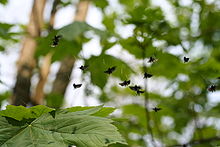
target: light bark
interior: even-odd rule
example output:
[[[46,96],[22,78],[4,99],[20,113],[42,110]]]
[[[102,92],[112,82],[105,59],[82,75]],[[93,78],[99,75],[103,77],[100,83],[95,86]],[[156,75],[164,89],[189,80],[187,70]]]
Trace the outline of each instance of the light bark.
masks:
[[[31,102],[30,93],[31,79],[33,68],[35,67],[35,63],[34,56],[37,43],[36,42],[35,38],[39,36],[44,23],[43,18],[43,13],[45,6],[46,0],[35,0],[33,4],[33,5],[30,18],[29,23],[27,27],[27,33],[23,42],[22,48],[21,51],[20,56],[17,63],[17,78],[14,89],[13,88],[12,104],[15,105],[22,105],[26,106],[27,104]]]
[[[53,53],[49,53],[44,57],[42,66],[40,67],[39,80],[32,99],[33,99],[34,105],[36,105],[43,104],[44,98],[44,88],[45,84],[46,84],[50,69],[51,64],[51,60]],[[49,22],[49,26],[48,30],[49,32],[53,29],[55,20],[55,16],[57,11],[57,5],[59,4],[60,0],[55,0],[52,7],[51,14]]]
[[[33,99],[34,105],[38,105],[43,104],[44,96],[44,87],[47,81],[47,78],[49,74],[50,68],[51,63],[52,53],[48,53],[44,58],[43,63],[40,69],[40,77],[35,91],[34,95],[32,99]]]

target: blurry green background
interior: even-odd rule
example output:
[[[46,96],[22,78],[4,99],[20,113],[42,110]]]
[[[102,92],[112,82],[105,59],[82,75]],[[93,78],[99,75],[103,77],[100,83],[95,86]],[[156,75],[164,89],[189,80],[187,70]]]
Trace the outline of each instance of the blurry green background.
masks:
[[[103,0],[91,0],[85,22],[72,22],[78,0],[63,0],[59,2],[53,31],[48,30],[48,26],[53,0],[48,0],[44,12],[45,25],[40,36],[36,38],[38,43],[35,58],[37,62],[31,81],[31,91],[35,90],[39,75],[42,59],[49,53],[53,53],[50,71],[44,90],[45,95],[44,104],[52,107],[59,108],[80,105],[89,106],[102,104],[119,108],[112,115],[116,125],[131,147],[171,146],[187,144],[191,146],[206,147],[220,145],[220,94],[219,90],[220,78],[220,0]],[[33,2],[28,0],[0,0],[0,11],[0,100],[2,110],[10,103],[10,99],[13,94],[13,88],[16,81],[16,64],[26,31]],[[69,80],[69,85],[66,89],[65,95],[58,95],[51,93],[52,86],[61,62],[67,56],[73,57],[76,61]],[[127,87],[122,87],[118,84],[125,80],[131,80],[131,85],[140,85],[146,90],[145,94],[137,95]],[[55,49],[50,47],[51,41],[56,34],[64,35]],[[117,66],[116,71],[108,76],[104,72],[108,67]],[[143,65],[148,69],[146,70],[154,76],[149,79],[143,79],[144,70]],[[74,82],[84,84],[80,89],[75,89],[71,86]],[[90,66],[83,73],[78,67],[85,64]],[[212,85],[216,85],[216,91],[212,92],[207,90]],[[151,109],[155,107],[163,108],[156,113]],[[149,57],[154,57],[156,62],[148,63]],[[190,57],[189,62],[184,63],[183,57]],[[149,102],[145,107],[146,98]]]

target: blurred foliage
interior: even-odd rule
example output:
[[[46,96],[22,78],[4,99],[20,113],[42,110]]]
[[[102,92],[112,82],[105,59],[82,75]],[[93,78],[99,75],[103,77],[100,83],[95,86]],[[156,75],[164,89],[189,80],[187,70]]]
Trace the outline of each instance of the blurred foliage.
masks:
[[[211,92],[207,90],[212,84],[216,85],[219,90],[219,79],[216,79],[220,76],[219,65],[220,54],[219,45],[219,32],[220,26],[218,17],[220,17],[219,11],[220,9],[217,2],[193,1],[191,5],[184,6],[180,1],[171,0],[167,3],[175,8],[174,15],[176,22],[171,22],[164,16],[168,15],[159,7],[153,6],[147,1],[119,0],[120,4],[123,8],[125,16],[124,18],[115,11],[110,14],[108,13],[104,14],[103,23],[107,29],[116,34],[120,34],[117,29],[118,25],[124,26],[129,25],[135,26],[132,31],[132,35],[125,38],[119,38],[117,43],[126,51],[137,59],[140,60],[146,59],[144,61],[147,66],[147,70],[153,75],[153,83],[149,82],[150,87],[155,87],[153,91],[148,91],[149,102],[152,103],[149,107],[150,120],[146,120],[144,102],[144,95],[134,98],[132,94],[125,89],[114,88],[110,91],[105,89],[99,98],[106,103],[116,103],[121,106],[122,113],[116,121],[118,121],[117,125],[121,132],[127,139],[129,146],[148,146],[148,142],[144,139],[145,135],[150,133],[147,128],[147,124],[150,123],[154,137],[160,140],[162,143],[167,145],[178,144],[178,137],[172,138],[170,133],[184,134],[184,129],[188,127],[192,122],[197,121],[201,123],[199,126],[195,125],[195,129],[191,131],[193,135],[189,141],[193,144],[193,140],[205,140],[209,138],[213,138],[218,137],[219,129],[214,126],[219,124],[215,123],[207,125],[207,121],[198,121],[199,118],[219,119],[219,104],[211,104],[208,97]],[[214,146],[218,143],[214,140],[210,142],[205,142],[201,141],[201,146]],[[149,57],[157,58],[155,63],[148,63]],[[151,110],[156,106],[162,108],[158,113]],[[159,87],[165,82],[168,85],[161,91]],[[190,61],[185,63],[182,57],[189,57]],[[131,81],[134,83],[144,83],[144,79],[139,81]],[[142,70],[136,72],[131,76],[139,75]],[[170,123],[166,122],[166,118],[170,118]],[[117,82],[113,87],[119,87]],[[126,120],[117,120],[122,117]],[[142,64],[137,64],[142,69]],[[121,20],[121,24],[115,22]],[[108,80],[103,78],[102,82]],[[169,90],[169,94],[164,94]],[[134,99],[131,103],[129,99]],[[161,78],[166,80],[160,81]],[[126,79],[129,79],[127,74]],[[98,77],[102,76],[101,73]]]
[[[45,98],[47,106],[58,109],[59,108],[61,107],[63,102],[64,96],[59,94],[54,93],[50,93],[48,94],[47,94]]]
[[[12,24],[4,23],[0,22],[0,52],[2,52],[6,51],[7,48],[11,45],[18,42],[19,40],[19,36],[22,35],[21,31],[17,31],[17,32],[11,30],[15,27],[20,27],[20,26],[16,24]],[[1,1],[5,4],[6,1]]]
[[[0,108],[2,107],[2,102],[5,100],[9,99],[11,96],[11,92],[9,91],[7,91],[0,94]],[[2,109],[0,109],[0,110],[1,110]]]
[[[10,39],[11,37],[11,35],[9,31],[10,31],[11,27],[13,27],[13,25],[11,24],[4,23],[0,23],[0,35],[2,39]]]
[[[80,51],[82,47],[82,39],[74,40],[68,40],[61,38],[60,42],[59,40],[59,45],[55,47],[51,47],[52,40],[53,38],[57,33],[57,31],[52,31],[52,32],[47,35],[49,36],[42,37],[37,39],[39,45],[37,46],[37,50],[35,56],[37,57],[44,56],[50,52],[54,53],[53,54],[52,58],[52,62],[57,61],[58,61],[69,55],[72,56],[77,56],[77,55]]]
[[[148,135],[152,134],[155,140],[166,146],[171,146],[175,144],[181,145],[179,141],[188,133],[192,134],[185,143],[191,143],[192,146],[216,146],[220,142],[208,138],[219,138],[219,128],[220,106],[219,102],[220,66],[220,12],[219,1],[192,0],[190,4],[186,5],[183,1],[173,0],[167,0],[167,4],[173,8],[173,11],[165,12],[162,8],[164,3],[160,3],[161,7],[153,5],[151,1],[147,0],[118,0],[118,6],[115,10],[109,1],[105,0],[92,0],[94,6],[98,7],[103,16],[102,21],[104,29],[100,29],[83,22],[75,22],[37,38],[38,44],[36,58],[43,56],[52,51],[53,55],[53,61],[59,61],[68,56],[72,56],[76,59],[82,59],[89,68],[83,72],[83,77],[90,79],[84,82],[91,81],[91,86],[98,88],[100,92],[96,94],[97,100],[105,104],[119,107],[119,111],[112,116],[115,124],[130,146],[135,147],[149,146],[151,142]],[[84,44],[92,40],[94,36],[98,36],[101,48],[101,52],[96,55],[92,55],[83,60],[79,55],[82,50]],[[130,80],[132,85],[139,84],[146,90],[147,94],[140,95],[136,95],[128,88],[120,87],[118,81]],[[48,106],[58,108],[62,107],[63,95],[48,94],[45,100]],[[0,23],[0,37],[4,39],[12,38],[9,30],[13,26],[9,24]],[[146,65],[147,71],[154,76],[147,81],[147,89],[144,85],[143,73],[144,71],[143,64]],[[51,47],[52,38],[57,34],[62,36],[58,46]],[[110,75],[103,72],[112,66],[116,66],[116,70]],[[212,93],[208,89],[211,85],[215,85],[217,90]],[[119,48],[133,58],[124,56],[117,49]],[[218,102],[214,103],[210,101],[210,95],[213,95]],[[69,5],[72,1],[62,1],[62,5]],[[152,110],[155,107],[163,108],[156,113]],[[152,63],[148,62],[150,57],[154,57],[156,61]],[[149,105],[146,109],[144,101],[148,98]],[[189,62],[184,62],[183,57],[189,57]],[[169,20],[167,15],[172,15],[172,21]],[[93,91],[86,96],[94,96]],[[110,147],[123,146],[115,144]],[[0,50],[3,50],[4,46],[0,46]],[[194,142],[194,140],[201,140],[201,142]],[[123,33],[124,28],[129,29]],[[131,34],[127,35],[127,31]]]
[[[52,61],[58,61],[62,59],[67,56],[70,56],[77,57],[82,48],[82,44],[88,42],[91,38],[86,37],[84,34],[89,31],[93,32],[97,35],[104,40],[105,40],[111,36],[110,33],[106,32],[103,31],[93,27],[84,22],[80,22],[76,21],[74,22],[61,28],[61,29],[52,31],[47,35],[43,37],[39,37],[37,40],[39,45],[37,46],[36,57],[45,56],[47,53],[52,52],[53,54]],[[52,42],[52,40],[55,35],[61,35],[61,39],[58,46],[54,47],[51,46]]]
[[[116,58],[110,55],[102,54],[98,56],[92,56],[90,59],[86,60],[85,64],[90,66],[91,67],[89,71],[90,72],[91,80],[92,84],[96,85],[102,89],[103,89],[105,85],[107,82],[107,80],[110,75],[105,73],[103,72],[105,71],[109,68],[115,66],[116,66],[116,70],[111,74],[112,75],[121,79],[122,80],[127,80],[124,78],[129,77],[129,76],[133,71],[128,65],[119,59]]]
[[[6,5],[8,2],[8,0],[1,0],[0,3],[1,4]]]
[[[12,31],[12,28],[16,26],[22,29],[22,25],[13,24],[3,23],[0,22],[0,39],[15,41],[18,41],[16,37],[15,39],[15,36],[21,35],[22,32],[16,32]]]
[[[100,0],[102,1],[98,0],[94,0],[91,2],[93,2],[95,6],[100,8],[103,9],[109,5],[107,4],[109,4],[107,0]]]

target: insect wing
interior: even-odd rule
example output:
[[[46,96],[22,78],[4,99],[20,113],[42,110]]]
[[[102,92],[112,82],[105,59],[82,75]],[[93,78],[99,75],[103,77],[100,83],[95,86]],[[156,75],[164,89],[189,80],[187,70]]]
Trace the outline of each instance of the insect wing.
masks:
[[[141,87],[136,85],[134,86],[129,86],[130,89],[134,91],[137,91],[141,89]]]
[[[151,58],[147,61],[150,63],[152,63],[156,61],[156,59],[152,57],[149,57]]]
[[[119,83],[119,85],[124,86],[128,86],[130,84],[130,80],[126,81],[126,80],[121,83]]]
[[[125,86],[125,83],[123,82],[122,83],[118,83],[120,84],[118,85]]]
[[[112,66],[114,67],[109,68],[105,71],[103,72],[109,74],[111,74],[114,70],[115,72],[116,67],[117,66]]]
[[[135,92],[137,92],[137,95],[139,95],[145,92],[143,90],[139,90]]]
[[[79,69],[84,70],[86,70],[88,67],[88,65],[83,65],[85,66],[81,65],[79,68]]]
[[[158,108],[156,107],[152,109],[156,112],[157,112],[161,110],[161,108]]]
[[[144,74],[144,78],[151,78],[153,75],[145,72]]]

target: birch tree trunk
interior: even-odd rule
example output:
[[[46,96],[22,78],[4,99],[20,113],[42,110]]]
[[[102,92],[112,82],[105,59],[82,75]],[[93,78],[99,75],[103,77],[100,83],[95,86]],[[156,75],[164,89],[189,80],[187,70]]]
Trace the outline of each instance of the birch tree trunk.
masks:
[[[30,94],[31,80],[31,78],[33,69],[35,65],[34,55],[37,43],[36,42],[35,38],[39,36],[44,23],[43,18],[43,13],[46,1],[47,0],[35,0],[33,4],[33,5],[30,18],[29,23],[27,27],[27,33],[23,42],[23,46],[21,50],[20,56],[17,63],[17,79],[13,90],[12,103],[14,105],[22,105],[27,106],[25,105],[31,102]]]
[[[50,69],[51,63],[51,59],[53,54],[52,53],[48,53],[44,58],[42,66],[40,68],[40,74],[39,72],[40,77],[36,88],[35,93],[34,91],[33,101],[35,105],[43,104],[44,96],[44,88],[45,84],[46,84]],[[52,7],[51,14],[50,18],[48,31],[50,32],[53,28],[54,27],[55,17],[57,10],[57,6],[60,2],[60,0],[54,0],[53,6]]]

